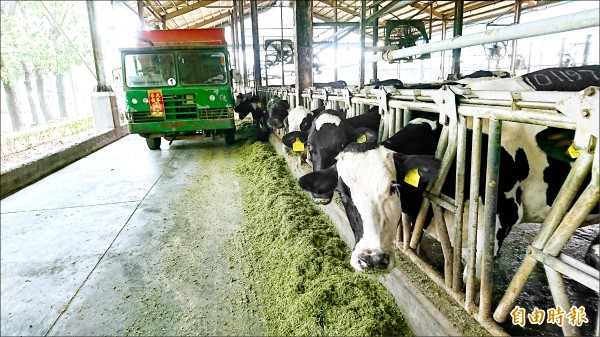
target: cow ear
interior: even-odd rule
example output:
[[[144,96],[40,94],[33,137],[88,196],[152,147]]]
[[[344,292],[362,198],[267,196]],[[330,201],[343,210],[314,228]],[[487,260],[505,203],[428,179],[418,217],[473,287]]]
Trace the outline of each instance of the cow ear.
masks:
[[[353,135],[352,137],[356,142],[361,143],[368,141],[369,142],[377,142],[378,138],[378,134],[374,131],[369,128],[363,127],[359,127],[353,130]]]
[[[406,155],[398,153],[394,153],[393,157],[396,166],[398,179],[402,179],[413,186],[418,185],[419,182],[426,182],[435,178],[441,165],[441,161],[433,156],[425,155]]]
[[[306,143],[308,135],[308,133],[303,131],[293,131],[286,134],[282,137],[282,141],[284,145],[290,148],[294,148],[293,147],[294,142],[298,139],[303,143]]]
[[[536,134],[535,136],[538,147],[550,157],[563,162],[571,163],[579,156],[579,152],[573,147],[573,143],[575,132],[574,130],[570,130],[548,127],[548,128]]]
[[[337,186],[338,182],[338,177],[336,165],[334,165],[326,169],[309,173],[301,177],[298,182],[299,186],[303,189],[309,191],[313,193],[320,194],[328,193],[334,191]]]

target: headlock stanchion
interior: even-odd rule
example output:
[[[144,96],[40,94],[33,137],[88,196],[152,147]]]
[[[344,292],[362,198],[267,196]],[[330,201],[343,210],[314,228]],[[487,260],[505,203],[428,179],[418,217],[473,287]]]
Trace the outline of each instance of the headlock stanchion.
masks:
[[[425,271],[487,329],[502,329],[496,324],[506,320],[535,265],[540,261],[544,266],[555,305],[569,308],[570,304],[563,280],[563,274],[598,293],[599,271],[562,253],[561,249],[597,204],[599,199],[598,128],[600,87],[590,87],[580,92],[542,92],[472,91],[457,87],[445,86],[440,89],[396,89],[392,88],[361,90],[354,88],[336,89],[326,88],[317,94],[313,87],[299,94],[291,88],[276,90],[272,88],[258,88],[259,95],[270,98],[283,92],[289,100],[295,100],[296,95],[301,95],[302,105],[311,109],[321,106],[345,109],[347,118],[366,112],[369,106],[378,106],[382,115],[379,141],[387,139],[407,125],[414,111],[438,112],[442,130],[435,156],[443,161],[437,179],[430,182],[426,190],[419,214],[412,227],[408,218],[403,216],[396,235],[396,246]],[[545,126],[575,131],[574,145],[580,154],[575,161],[536,237],[529,247],[522,263],[495,310],[492,306],[494,241],[497,207],[500,147],[503,126],[506,121]],[[428,208],[431,207],[438,225],[436,229],[444,257],[444,272],[443,276],[421,259],[415,252],[420,244]],[[487,146],[485,196],[479,196],[482,146]],[[441,194],[442,185],[446,179],[456,179],[456,188],[454,198]],[[578,328],[569,324],[563,324],[564,335],[578,335]],[[592,179],[578,199],[574,200],[586,176],[591,173]],[[457,176],[447,177],[451,163],[457,159]],[[453,213],[453,223],[444,225],[444,211]],[[480,197],[485,197],[484,215],[479,214]],[[483,228],[483,242],[477,242],[477,231]],[[465,177],[468,173],[470,177],[469,191],[465,191]],[[467,131],[472,132],[471,146],[466,145]],[[466,151],[472,152],[470,162],[466,163]],[[488,138],[487,144],[481,144],[484,133]],[[462,214],[466,211],[465,198],[469,202],[468,214]],[[469,253],[463,256],[463,241]],[[454,233],[450,237],[447,228],[452,228]],[[482,260],[479,272],[478,254]],[[485,219],[483,224],[477,224],[480,218]],[[474,304],[479,294],[479,305]],[[479,254],[476,247],[483,247]]]

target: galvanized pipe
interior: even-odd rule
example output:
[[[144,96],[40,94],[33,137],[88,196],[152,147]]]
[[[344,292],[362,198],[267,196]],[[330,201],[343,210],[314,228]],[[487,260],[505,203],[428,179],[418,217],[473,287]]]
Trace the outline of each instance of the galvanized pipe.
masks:
[[[243,73],[243,77],[244,89],[248,88],[248,76],[246,56],[245,30],[244,25],[244,21],[245,17],[244,12],[244,1],[242,0],[239,3],[239,9],[240,31],[240,39],[242,54],[241,58],[242,60]]]
[[[404,108],[404,117],[402,123],[402,127],[405,127],[410,122],[412,113],[411,114],[411,110],[408,108]],[[435,112],[439,113],[437,110]]]
[[[397,109],[396,107],[395,112],[396,112],[395,121],[395,131],[396,133],[401,130],[404,126],[404,119],[405,111],[407,111],[407,109]]]
[[[599,270],[572,257],[568,255],[562,253],[557,257],[560,261],[586,274],[591,276],[597,280],[593,285],[593,288],[589,288],[598,292],[600,291],[599,286],[598,278],[600,277]]]
[[[448,197],[442,194],[438,195],[435,195],[427,191],[423,191],[423,196],[432,202],[445,209],[453,213],[457,212],[456,211],[456,207],[454,201],[455,200],[452,200]]]
[[[452,257],[452,247],[450,241],[444,216],[444,210],[438,205],[432,202],[432,207],[434,215],[434,218],[437,223],[436,229],[439,241],[441,245],[444,258],[444,274],[445,284],[448,289],[452,289],[453,262]]]
[[[591,181],[577,200],[570,210],[565,216],[548,241],[544,246],[543,251],[553,256],[557,256],[572,235],[579,227],[585,218],[596,206],[600,198],[600,187],[598,173],[597,175],[598,170],[596,169],[596,174],[592,174]],[[593,165],[597,167],[598,163],[597,162]]]
[[[390,108],[388,110],[388,117],[389,115],[388,122],[388,133],[387,138],[389,138],[393,136],[397,131],[396,126],[396,109]]]
[[[560,306],[567,312],[571,307],[566,288],[562,275],[553,269],[545,265],[545,269],[552,296],[556,307]],[[563,334],[566,336],[580,336],[578,327],[568,324],[568,322],[564,322],[562,328]]]
[[[599,293],[599,279],[596,269],[596,276],[583,271],[582,270],[560,260],[564,258],[564,254],[560,254],[560,259],[533,247],[531,256],[548,267],[563,274],[594,291]],[[572,258],[567,258],[567,261],[572,262],[577,262],[582,263]],[[590,266],[584,265],[585,266],[591,268]],[[582,265],[577,267],[583,267]]]
[[[462,271],[463,266],[462,261],[462,246],[464,199],[465,168],[466,154],[466,145],[467,127],[466,118],[462,115],[458,115],[458,133],[457,137],[456,174],[455,178],[456,182],[455,199],[456,209],[454,213],[454,234],[453,243],[454,249],[453,254],[453,279],[452,290],[455,292],[460,292],[462,288]]]
[[[441,168],[437,179],[429,183],[426,190],[434,195],[439,193],[447,175],[452,158],[448,156],[444,156],[444,153],[448,153],[447,149],[449,136],[449,129],[446,125],[442,130],[436,151],[435,157],[439,158],[443,157]],[[421,205],[414,227],[410,245],[411,249],[416,249],[421,239],[425,220],[430,203],[430,199],[424,198]]]
[[[481,146],[482,122],[480,118],[473,118],[473,131],[471,151],[471,167],[470,171],[471,177],[470,186],[468,232],[468,245],[470,252],[467,258],[467,275],[465,301],[465,308],[468,312],[472,312],[476,307],[474,303],[476,288],[476,268],[478,215],[479,205],[479,188],[481,164]]]
[[[593,160],[593,156],[587,153],[582,153],[575,161],[553,204],[539,232],[533,242],[531,246],[543,250],[550,238],[556,230],[580,188],[586,175],[590,172]]]
[[[582,153],[575,161],[552,206],[538,233],[530,246],[542,250],[556,229],[566,213],[582,183],[585,176],[589,173],[593,160],[592,154]],[[530,256],[531,251],[525,258],[509,285],[506,291],[496,309],[493,316],[497,322],[504,322],[515,304],[517,296],[519,295],[536,264],[536,260]],[[598,152],[596,150],[596,157]]]
[[[403,58],[421,54],[466,47],[501,41],[526,38],[588,28],[592,27],[596,27],[600,25],[600,14],[596,11],[582,11],[582,12],[531,22],[521,24],[458,37],[438,42],[434,42],[418,46],[394,50],[389,50],[381,54],[377,54],[377,58],[368,59],[368,62],[388,61],[389,62]]]
[[[405,214],[403,212],[402,217],[403,235],[403,239],[402,243],[403,243],[402,247],[405,252],[409,249],[410,240],[411,234],[411,225],[409,217]]]
[[[486,180],[485,201],[484,216],[485,222],[483,238],[483,247],[481,257],[481,277],[480,296],[479,315],[480,320],[484,320],[490,317],[491,313],[493,282],[494,237],[496,224],[497,210],[497,201],[500,158],[500,147],[501,141],[502,121],[491,118],[489,121],[489,132],[487,158]]]

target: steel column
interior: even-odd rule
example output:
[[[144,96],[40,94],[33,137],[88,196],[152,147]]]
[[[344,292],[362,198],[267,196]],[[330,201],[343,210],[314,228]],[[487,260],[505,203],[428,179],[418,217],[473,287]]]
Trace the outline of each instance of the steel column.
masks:
[[[462,36],[463,14],[464,4],[463,0],[455,1],[454,21],[453,34],[454,38]],[[451,73],[452,75],[452,79],[456,80],[460,78],[460,62],[461,48],[456,48],[452,50],[452,68]]]
[[[491,313],[493,282],[493,263],[495,246],[494,241],[497,213],[497,200],[500,159],[500,149],[502,122],[493,118],[489,118],[489,132],[487,158],[486,180],[485,201],[484,215],[485,223],[483,238],[483,251],[481,255],[481,281],[480,296],[479,319],[484,320],[488,319]]]
[[[253,44],[254,82],[254,87],[261,87],[262,85],[261,77],[260,52],[259,34],[258,23],[258,18],[257,1],[251,1],[251,13],[252,35]]]
[[[239,0],[239,10],[240,32],[240,37],[242,56],[243,75],[243,79],[244,87],[247,88],[248,86],[248,76],[246,58],[246,54],[245,50],[246,46],[245,41],[244,14],[243,0]]]
[[[476,291],[476,263],[477,241],[478,218],[479,212],[479,197],[481,161],[482,125],[482,118],[473,117],[473,131],[471,150],[471,155],[470,176],[471,174],[469,197],[468,239],[468,246],[470,253],[467,259],[467,267],[465,301],[465,309],[471,314],[476,308],[474,302]]]
[[[313,63],[312,46],[313,37],[312,16],[312,1],[293,1],[295,20],[294,35],[296,47],[294,51],[295,63],[295,72],[296,76],[295,83],[296,93],[298,93],[297,103],[299,103],[299,98],[304,89],[313,85],[313,74],[312,67]]]

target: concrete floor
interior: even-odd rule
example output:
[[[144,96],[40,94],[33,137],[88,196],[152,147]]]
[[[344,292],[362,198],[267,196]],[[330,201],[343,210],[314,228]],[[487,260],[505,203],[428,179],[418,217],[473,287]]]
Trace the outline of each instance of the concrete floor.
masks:
[[[130,135],[1,200],[1,335],[264,335],[252,304],[238,305],[240,271],[225,257],[230,249],[228,240],[240,226],[242,215],[238,181],[233,171],[232,149],[225,146],[223,138],[175,142],[170,146],[163,141],[162,150],[153,152],[147,148],[144,139],[136,135]]]

